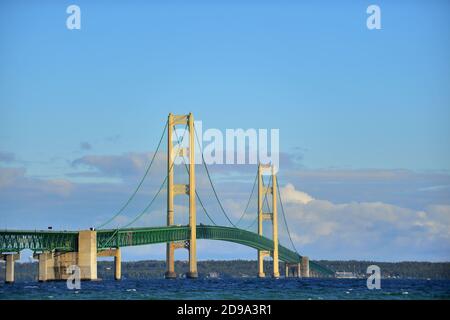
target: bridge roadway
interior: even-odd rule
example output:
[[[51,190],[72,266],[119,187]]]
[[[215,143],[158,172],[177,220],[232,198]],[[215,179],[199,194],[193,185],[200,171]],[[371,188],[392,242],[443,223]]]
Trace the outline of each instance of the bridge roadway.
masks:
[[[4,230],[0,232],[0,253],[13,252],[18,252],[25,249],[29,249],[35,252],[54,251],[77,251],[78,247],[78,237],[79,233],[76,231],[63,231],[41,230],[30,231],[20,230]],[[166,226],[164,227],[154,227],[119,229],[97,230],[97,250],[100,252],[107,249],[134,246],[189,240],[190,236],[189,226]],[[227,241],[251,247],[258,250],[273,251],[273,241],[256,233],[236,228],[220,226],[202,225],[197,225],[197,239],[203,239]],[[300,263],[302,256],[291,250],[283,246],[279,245],[279,259],[288,263]],[[331,274],[331,271],[310,260],[310,268],[315,271],[325,275]]]

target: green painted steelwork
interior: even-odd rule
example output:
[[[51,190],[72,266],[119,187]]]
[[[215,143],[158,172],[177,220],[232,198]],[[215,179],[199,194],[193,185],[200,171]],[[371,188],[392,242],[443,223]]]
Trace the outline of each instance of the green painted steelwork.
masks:
[[[137,228],[110,230],[97,230],[97,247],[99,251],[105,250],[111,248],[144,245],[177,241],[187,241],[190,237],[189,226],[171,226],[167,227],[159,227]],[[78,236],[78,232],[42,231],[22,231],[6,230],[0,232],[0,252],[17,252],[24,249],[30,249],[34,251],[77,251]],[[264,237],[252,232],[236,228],[219,226],[201,225],[197,225],[197,238],[201,239],[218,240],[232,242],[251,247],[255,249],[269,251],[273,251],[273,241],[268,238]],[[279,245],[279,259],[286,262],[293,263],[299,263],[302,257],[295,252]],[[333,272],[310,260],[310,269],[329,276]]]
[[[97,245],[100,250],[115,247],[121,247],[160,243],[176,241],[184,241],[190,238],[189,227],[185,226],[172,226],[170,227],[143,228],[112,230],[99,230],[97,234]],[[228,227],[199,225],[197,228],[197,239],[201,239],[220,240],[237,243],[261,250],[273,251],[273,241],[255,233],[240,229]],[[301,257],[294,252],[280,245],[279,247],[280,255],[280,259],[287,262],[297,262]]]
[[[66,251],[77,251],[78,239],[78,232],[74,231],[43,231],[37,230],[33,231],[13,230],[0,231],[0,252],[18,252],[24,249],[30,249],[34,251],[51,251],[55,250]]]

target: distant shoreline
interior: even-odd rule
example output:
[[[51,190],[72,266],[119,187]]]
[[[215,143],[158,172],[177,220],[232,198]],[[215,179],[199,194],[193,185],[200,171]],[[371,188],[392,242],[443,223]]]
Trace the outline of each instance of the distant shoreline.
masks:
[[[344,261],[318,260],[317,262],[329,268],[334,271],[351,273],[352,277],[357,278],[367,278],[366,270],[368,266],[374,264],[380,266],[382,279],[445,279],[450,280],[450,262],[391,262],[357,261],[356,260]],[[250,278],[255,276],[257,272],[257,265],[255,260],[202,260],[198,262],[198,269],[200,277],[205,278]],[[122,274],[124,279],[142,279],[163,278],[165,270],[165,261],[159,260],[145,260],[141,261],[126,261],[122,262]],[[32,281],[37,279],[38,266],[37,262],[16,263],[16,281]],[[112,261],[98,261],[98,277],[104,279],[113,279],[114,266]],[[175,268],[178,275],[182,275],[188,271],[188,263],[185,261],[176,261]],[[266,261],[264,266],[266,274],[271,274],[272,265],[271,261]],[[3,262],[0,266],[0,281],[4,281],[5,273],[5,265]],[[280,271],[282,276],[284,276],[284,263],[280,263]]]

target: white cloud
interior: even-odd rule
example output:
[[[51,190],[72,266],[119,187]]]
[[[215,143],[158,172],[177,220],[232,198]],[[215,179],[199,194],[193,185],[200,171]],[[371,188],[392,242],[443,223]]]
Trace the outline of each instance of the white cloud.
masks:
[[[283,195],[283,199],[286,203],[305,204],[306,204],[314,200],[311,196],[301,191],[299,191],[295,190],[295,188],[292,184],[288,184],[284,187],[280,188]]]
[[[323,258],[346,255],[341,258],[364,258],[376,260],[389,256],[395,261],[395,257],[415,259],[423,252],[432,248],[440,248],[440,259],[450,259],[450,205],[432,205],[423,210],[414,210],[380,202],[354,202],[337,204],[324,200],[318,200],[295,188],[291,183],[281,189],[283,199],[285,203],[286,214],[293,240],[300,252],[314,256],[315,250],[320,247]],[[288,241],[284,233],[282,241],[285,245]]]
[[[448,176],[438,175],[417,175],[406,171],[384,172],[336,172],[305,172],[300,176],[289,174],[290,183],[280,187],[293,240],[301,253],[311,256],[311,258],[389,260],[411,259],[450,260],[450,210],[448,188],[432,191],[412,191],[428,185],[448,185]],[[61,178],[52,180],[27,176],[25,168],[0,168],[0,206],[1,216],[0,227],[29,228],[45,228],[50,220],[54,227],[69,228],[84,228],[106,220],[120,208],[133,190],[151,158],[152,154],[129,153],[120,156],[100,157],[85,157],[73,162],[75,166],[86,166],[101,175],[123,177],[116,183],[99,182],[93,183],[82,183]],[[239,175],[230,175],[227,181],[222,180],[223,175],[212,172],[215,186],[223,205],[233,222],[237,222],[245,207],[252,188],[252,178]],[[166,168],[163,153],[155,159],[155,167],[130,206],[110,226],[122,225],[127,223],[143,210],[155,193],[164,177]],[[219,225],[229,225],[216,201],[204,172],[199,167],[197,189],[209,213]],[[160,226],[166,224],[165,193],[164,187],[153,207],[132,226]],[[176,197],[176,223],[187,223],[186,197]],[[245,227],[250,226],[256,216],[256,192],[254,192],[248,209],[240,224]],[[289,247],[289,240],[283,226],[283,220],[279,218],[281,243]],[[197,222],[210,223],[197,202]],[[182,167],[177,171],[182,173],[186,176]],[[398,201],[402,196],[406,201]]]
[[[102,176],[114,176],[127,177],[142,176],[154,155],[154,152],[142,153],[137,153],[131,152],[119,155],[87,155],[72,161],[72,167],[77,169],[84,168],[91,169],[87,172],[95,172]],[[166,154],[163,152],[157,152],[153,165],[153,170],[164,172],[166,165]],[[82,171],[77,174],[87,173]]]
[[[11,190],[18,189],[22,191],[36,191],[47,194],[62,196],[68,196],[74,190],[74,185],[69,181],[65,179],[34,179],[26,176],[26,170],[23,168],[0,168],[0,189]]]

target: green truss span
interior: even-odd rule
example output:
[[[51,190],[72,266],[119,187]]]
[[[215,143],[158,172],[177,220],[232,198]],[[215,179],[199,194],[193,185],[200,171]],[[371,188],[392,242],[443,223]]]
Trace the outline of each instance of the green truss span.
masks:
[[[190,231],[188,226],[172,226],[168,227],[159,227],[137,228],[110,230],[97,230],[97,246],[99,251],[110,248],[119,247],[135,246],[169,242],[178,241],[187,241],[190,237]],[[66,231],[22,231],[9,230],[5,231],[0,231],[0,252],[16,252],[25,249],[30,249],[34,251],[76,251],[78,242],[78,232]],[[219,226],[197,225],[197,239],[219,240],[237,243],[260,250],[273,251],[273,241],[267,238],[252,232],[236,228]],[[299,263],[301,260],[301,256],[283,246],[279,245],[279,259],[289,263]],[[332,274],[332,271],[316,263],[310,261],[310,266],[312,270],[327,275]]]

